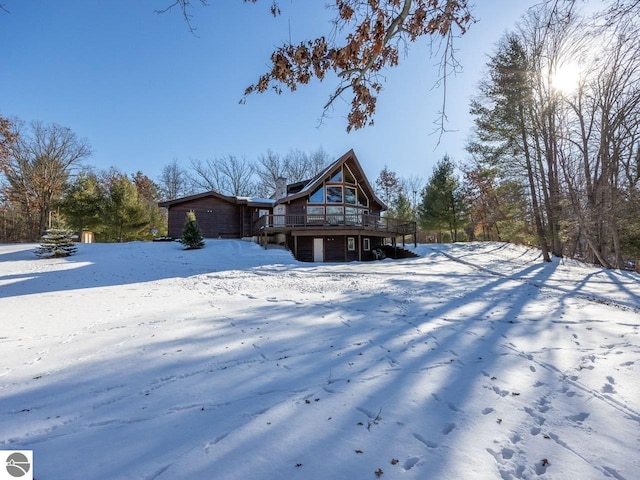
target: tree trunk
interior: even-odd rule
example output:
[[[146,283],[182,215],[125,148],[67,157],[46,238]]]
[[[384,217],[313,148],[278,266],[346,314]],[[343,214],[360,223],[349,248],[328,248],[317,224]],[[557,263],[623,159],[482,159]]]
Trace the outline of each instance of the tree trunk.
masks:
[[[540,208],[539,206],[533,169],[526,130],[524,122],[524,110],[522,106],[520,106],[520,135],[522,139],[522,143],[526,162],[527,175],[529,184],[533,211],[536,231],[544,262],[551,262],[545,232],[542,221]]]

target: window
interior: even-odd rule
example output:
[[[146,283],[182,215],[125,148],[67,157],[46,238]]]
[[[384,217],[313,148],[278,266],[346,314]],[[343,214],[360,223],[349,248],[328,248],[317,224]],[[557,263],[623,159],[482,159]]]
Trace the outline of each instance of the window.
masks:
[[[323,206],[307,206],[307,221],[311,223],[324,222],[324,215],[325,211]]]
[[[356,249],[356,245],[355,238],[353,237],[348,237],[347,240],[347,245],[348,251],[355,251]]]
[[[326,191],[327,203],[343,203],[343,192],[341,186],[327,186]]]
[[[339,206],[327,206],[326,211],[328,219],[331,224],[336,224],[344,222],[344,211],[343,207]]]
[[[347,167],[345,163],[344,175],[344,179],[345,183],[356,184],[356,182],[355,178],[348,167]]]
[[[330,183],[341,183],[342,181],[343,176],[342,175],[342,169],[337,170],[339,171],[334,172],[328,181]]]
[[[348,204],[355,205],[357,204],[357,200],[356,189],[352,187],[345,187],[345,203]]]
[[[369,206],[369,201],[365,194],[364,193],[361,188],[358,188],[358,193],[357,197],[358,205],[361,206],[365,206],[365,207]]]
[[[363,241],[363,250],[366,251],[370,251],[370,239],[368,238],[364,238]]]
[[[359,209],[352,207],[345,207],[345,211],[346,223],[352,225],[360,225],[362,222],[361,212]]]
[[[310,195],[309,199],[309,203],[324,203],[324,187],[322,186],[319,188]]]

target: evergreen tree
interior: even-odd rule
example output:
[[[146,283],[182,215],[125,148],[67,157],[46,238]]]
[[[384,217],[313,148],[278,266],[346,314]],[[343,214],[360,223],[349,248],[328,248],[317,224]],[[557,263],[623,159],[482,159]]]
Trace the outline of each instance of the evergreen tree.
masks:
[[[51,258],[64,257],[72,255],[77,252],[77,247],[73,240],[73,231],[68,228],[60,221],[56,221],[57,225],[51,228],[47,229],[45,234],[41,238],[41,245],[36,249],[35,254],[41,258]]]
[[[433,231],[449,230],[453,242],[458,241],[458,232],[463,225],[464,203],[464,195],[457,177],[454,173],[454,164],[446,155],[436,166],[433,173],[423,191],[422,198],[422,203],[419,208],[420,222],[423,229]]]
[[[125,174],[112,169],[103,180],[104,197],[102,205],[102,215],[103,229],[102,233],[107,241],[113,241],[122,242],[140,238],[143,230],[149,228],[148,204],[139,194],[135,184]]]
[[[186,216],[182,237],[180,241],[185,247],[185,249],[199,249],[204,247],[204,240],[200,232],[194,211],[189,211]]]
[[[59,208],[72,227],[78,232],[95,229],[102,223],[100,218],[102,197],[98,177],[93,173],[86,171],[80,173],[75,179],[73,183],[69,184],[59,204]]]
[[[396,219],[410,221],[414,219],[414,211],[412,207],[411,203],[408,197],[400,190],[392,203],[391,208],[387,212],[388,216]]]

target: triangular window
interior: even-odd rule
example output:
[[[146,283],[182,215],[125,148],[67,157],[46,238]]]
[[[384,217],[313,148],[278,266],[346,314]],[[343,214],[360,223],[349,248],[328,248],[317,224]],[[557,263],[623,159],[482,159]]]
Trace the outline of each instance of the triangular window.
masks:
[[[345,183],[353,184],[357,184],[354,176],[347,165],[345,165],[344,171],[344,175]]]
[[[359,187],[358,190],[357,200],[357,204],[360,206],[369,206],[369,201],[368,197],[364,194],[363,190]]]
[[[324,203],[324,186],[321,186],[312,193],[309,198],[309,203],[316,203],[320,204]]]
[[[329,180],[327,181],[330,183],[341,183],[342,181],[343,176],[342,175],[342,170],[340,167],[340,169],[333,173]]]

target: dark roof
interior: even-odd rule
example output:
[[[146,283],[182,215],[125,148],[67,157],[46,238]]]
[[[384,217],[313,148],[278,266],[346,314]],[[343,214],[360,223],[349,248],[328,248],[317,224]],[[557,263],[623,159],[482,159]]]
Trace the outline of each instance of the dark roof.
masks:
[[[297,193],[308,184],[310,180],[304,180],[298,182],[292,183],[287,185],[287,195],[292,195],[296,193]]]
[[[201,193],[166,201],[157,203],[159,207],[164,207],[169,208],[175,205],[185,203],[204,198],[211,197],[228,202],[229,203],[239,205],[245,205],[258,207],[262,206],[267,207],[272,207],[274,203],[274,200],[254,197],[246,197],[226,196],[214,191],[210,191]]]

